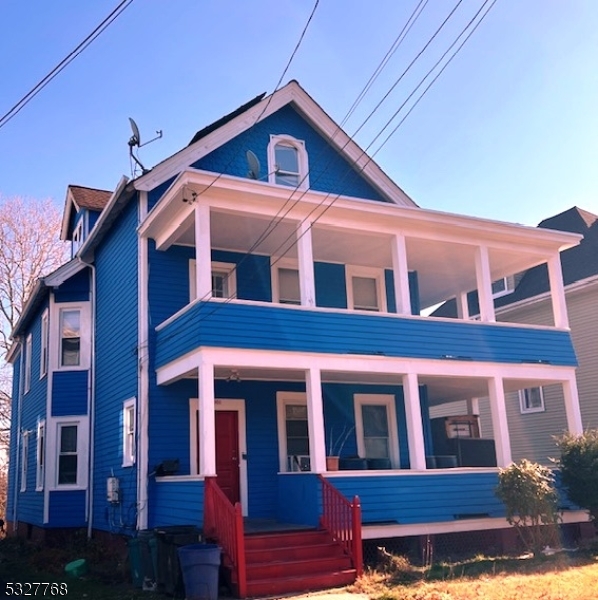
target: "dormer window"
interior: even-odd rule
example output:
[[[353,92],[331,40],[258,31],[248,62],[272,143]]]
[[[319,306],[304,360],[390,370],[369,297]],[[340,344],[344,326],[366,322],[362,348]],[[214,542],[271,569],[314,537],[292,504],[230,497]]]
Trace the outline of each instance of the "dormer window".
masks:
[[[83,240],[83,220],[80,220],[73,232],[72,239],[72,256],[76,256],[75,255],[82,244]]]
[[[268,170],[270,183],[292,187],[298,187],[302,189],[309,187],[308,178],[308,167],[307,154],[305,148],[305,143],[290,136],[278,135],[272,135],[270,141],[268,148]]]

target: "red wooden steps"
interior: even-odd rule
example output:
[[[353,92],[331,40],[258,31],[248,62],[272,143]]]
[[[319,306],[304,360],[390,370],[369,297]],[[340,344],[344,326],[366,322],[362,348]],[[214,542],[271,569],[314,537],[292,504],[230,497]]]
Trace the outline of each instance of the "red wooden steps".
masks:
[[[247,580],[247,596],[252,597],[307,591],[351,584],[355,580],[356,572],[352,567],[350,559],[339,544],[335,543],[326,531],[306,531],[247,535],[245,538],[246,550]]]

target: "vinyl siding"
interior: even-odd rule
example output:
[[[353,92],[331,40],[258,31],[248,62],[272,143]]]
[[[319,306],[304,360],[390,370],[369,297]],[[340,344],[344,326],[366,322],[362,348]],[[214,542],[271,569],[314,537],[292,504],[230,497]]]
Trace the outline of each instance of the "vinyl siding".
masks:
[[[170,481],[164,479],[157,481],[153,481],[150,485],[150,494],[151,500],[148,523],[149,529],[175,525],[193,525],[201,528],[203,524],[204,487],[203,480],[181,481]]]
[[[596,341],[598,337],[598,283],[576,291],[567,291],[566,295],[572,340],[579,362],[576,374],[582,419],[584,428],[598,428],[598,352],[596,352]],[[521,414],[518,394],[507,394],[507,409],[511,440],[513,459],[527,458],[548,465],[554,464],[548,459],[559,455],[553,436],[562,434],[568,428],[561,385],[544,387],[545,412]],[[534,324],[550,324],[552,320],[552,308],[548,299],[520,308],[514,308],[504,315],[499,315],[499,319]],[[480,406],[488,416],[489,408],[487,401]],[[491,424],[490,418],[481,415],[486,424]]]
[[[73,302],[84,302],[90,300],[90,284],[89,279],[90,277],[88,269],[84,269],[62,284],[58,289],[54,290],[54,298],[56,303]]]
[[[137,317],[137,204],[133,200],[124,211],[96,253],[96,285],[97,291],[96,324],[96,371],[95,438],[93,501],[94,505],[93,524],[94,528],[119,532],[121,523],[120,518],[111,518],[111,509],[106,500],[106,478],[113,474],[121,479],[122,501],[119,514],[125,527],[134,528],[136,517],[136,466],[122,468],[122,407],[125,400],[137,396],[137,364],[138,360]]]
[[[557,365],[574,366],[576,362],[569,332],[451,321],[369,315],[340,312],[311,311],[277,306],[253,306],[244,304],[211,302],[195,304],[156,334],[158,340],[156,365],[161,366],[200,346],[262,349],[284,351],[319,352],[339,354],[372,354],[403,357],[441,359],[446,356],[459,357],[480,361],[514,363],[542,361]]]
[[[267,180],[268,169],[267,150],[271,134],[289,135],[304,142],[308,156],[309,180],[310,189],[316,191],[382,201],[386,200],[353,168],[351,164],[293,108],[287,105],[191,165],[196,168],[246,178],[248,170],[246,151],[250,150],[255,153],[261,164],[260,178]],[[294,188],[289,188],[289,196]]]

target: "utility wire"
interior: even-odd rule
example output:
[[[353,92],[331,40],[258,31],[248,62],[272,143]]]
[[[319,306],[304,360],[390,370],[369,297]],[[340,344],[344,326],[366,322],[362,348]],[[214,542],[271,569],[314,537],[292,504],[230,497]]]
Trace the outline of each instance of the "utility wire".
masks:
[[[6,113],[0,119],[0,128],[7,124],[13,118],[47,85],[79,55],[111,24],[125,11],[134,0],[122,0],[102,22],[74,49],[63,59],[42,79],[26,94]]]
[[[297,243],[299,239],[311,229],[343,194],[344,190],[338,193],[325,207],[324,203],[333,195],[328,193],[321,202],[313,208],[307,216],[300,223],[305,223],[318,208],[324,207],[321,213],[312,221],[303,233],[290,235],[282,242],[272,254],[273,257],[289,242],[291,242],[270,265],[273,266]],[[423,92],[401,121],[376,151],[377,153],[399,128],[415,107],[448,66],[494,6],[497,0],[493,0],[490,6],[457,49]],[[408,99],[414,94],[463,35],[471,26],[480,13],[490,0],[486,0],[480,8],[459,34],[449,48],[420,81],[417,87],[410,95]],[[362,153],[353,162],[352,166],[356,167],[357,163],[394,119],[406,102],[404,102],[382,129]],[[235,297],[230,297],[215,307],[207,314],[201,317],[198,322],[205,320],[215,313],[224,305],[235,299]],[[362,172],[375,155],[372,155],[358,170]],[[460,1],[450,14],[448,18],[453,14]],[[341,181],[345,180],[349,172],[347,172]],[[308,191],[306,189],[301,197]],[[434,35],[438,33],[438,29]]]

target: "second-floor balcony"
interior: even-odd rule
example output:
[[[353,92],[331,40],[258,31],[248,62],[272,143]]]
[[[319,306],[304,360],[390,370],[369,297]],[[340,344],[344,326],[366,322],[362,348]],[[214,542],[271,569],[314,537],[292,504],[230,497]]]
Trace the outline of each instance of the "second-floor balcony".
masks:
[[[579,235],[533,228],[353,198],[340,197],[314,192],[295,192],[262,182],[189,170],[179,175],[139,228],[141,235],[153,239],[157,251],[150,263],[175,252],[184,281],[178,285],[187,292],[160,313],[164,320],[194,301],[247,301],[298,305],[307,310],[318,308],[388,315],[429,317],[435,306],[452,299],[457,319],[495,323],[494,299],[505,293],[504,287],[519,273],[540,264],[547,264],[554,328],[568,329],[559,252],[578,243]]]

